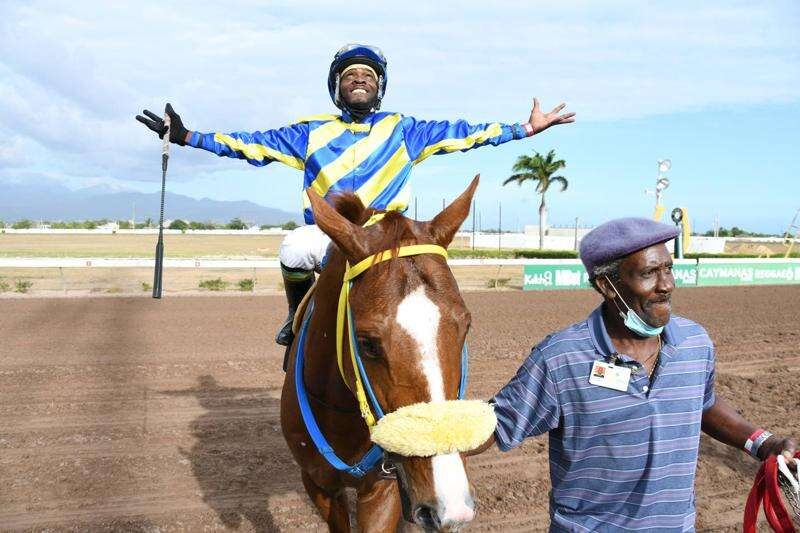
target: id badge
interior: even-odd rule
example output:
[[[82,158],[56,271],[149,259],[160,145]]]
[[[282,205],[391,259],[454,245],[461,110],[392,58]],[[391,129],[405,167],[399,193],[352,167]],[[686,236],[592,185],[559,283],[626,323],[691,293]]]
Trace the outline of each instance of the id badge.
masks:
[[[603,361],[595,361],[593,365],[589,380],[589,383],[595,385],[623,392],[627,391],[631,375],[631,368],[627,367],[619,366]]]

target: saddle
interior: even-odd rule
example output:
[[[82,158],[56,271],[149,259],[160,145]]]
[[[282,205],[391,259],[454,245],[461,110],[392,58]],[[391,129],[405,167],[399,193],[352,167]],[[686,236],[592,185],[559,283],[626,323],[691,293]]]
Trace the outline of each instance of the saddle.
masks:
[[[309,289],[301,301],[295,313],[292,325],[292,331],[296,339],[298,334],[304,317],[314,293],[317,283],[316,279],[315,281]],[[290,351],[293,343],[292,343],[286,347],[283,362],[283,369],[285,373],[287,370]]]
[[[315,291],[317,283],[316,279],[299,304],[294,316],[292,326],[292,331],[295,336],[297,336],[309,303]]]

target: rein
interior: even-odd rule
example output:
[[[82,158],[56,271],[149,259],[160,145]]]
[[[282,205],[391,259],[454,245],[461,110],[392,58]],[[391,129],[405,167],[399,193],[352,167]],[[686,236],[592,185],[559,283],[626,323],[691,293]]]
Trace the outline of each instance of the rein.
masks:
[[[386,250],[365,258],[352,267],[347,262],[338,304],[336,334],[337,356],[337,362],[342,379],[346,382],[344,371],[344,325],[347,320],[349,334],[348,338],[350,350],[352,367],[354,371],[356,386],[355,394],[363,417],[368,426],[374,426],[379,418],[383,418],[383,412],[378,403],[363,365],[358,349],[358,345],[355,335],[355,327],[349,300],[349,293],[352,286],[353,280],[375,264],[397,257],[405,257],[426,254],[442,255],[446,260],[448,256],[446,249],[437,245],[422,244],[401,247],[397,250]],[[467,352],[465,344],[462,350],[462,368],[461,383],[459,389],[459,400],[465,391]],[[375,415],[370,408],[370,400],[374,409]]]
[[[359,354],[355,333],[355,326],[349,302],[349,295],[353,280],[375,264],[397,257],[405,257],[426,254],[435,254],[448,258],[446,249],[437,245],[413,245],[401,247],[396,250],[386,250],[368,257],[351,267],[347,262],[338,303],[336,332],[337,362],[342,379],[347,383],[344,373],[344,324],[346,319],[348,325],[351,360],[356,382],[356,397],[361,415],[371,429],[384,414],[377,400]],[[300,411],[308,432],[319,452],[333,467],[359,478],[377,466],[385,454],[384,449],[374,443],[359,462],[351,466],[338,457],[322,433],[311,409],[303,378],[303,367],[306,335],[313,309],[313,300],[302,323],[298,337],[295,364],[295,384]],[[466,391],[468,364],[468,352],[466,343],[462,346],[461,369],[461,376],[458,395],[459,400],[463,398]],[[375,411],[375,416],[370,407],[370,401]]]

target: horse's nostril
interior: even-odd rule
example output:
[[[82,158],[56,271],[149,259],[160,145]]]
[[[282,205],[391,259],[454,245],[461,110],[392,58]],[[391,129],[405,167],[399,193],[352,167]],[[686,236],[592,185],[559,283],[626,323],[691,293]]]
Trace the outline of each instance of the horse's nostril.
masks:
[[[431,529],[436,530],[440,529],[441,525],[438,515],[435,509],[427,505],[417,505],[414,510],[413,514],[415,522],[427,530]]]

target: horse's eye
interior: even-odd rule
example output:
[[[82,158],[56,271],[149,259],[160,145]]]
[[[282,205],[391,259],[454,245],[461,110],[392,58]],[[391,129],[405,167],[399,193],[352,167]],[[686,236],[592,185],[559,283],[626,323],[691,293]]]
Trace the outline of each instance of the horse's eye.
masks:
[[[362,356],[373,358],[378,358],[383,356],[383,351],[381,345],[380,339],[372,337],[359,337],[358,339],[359,349]]]

